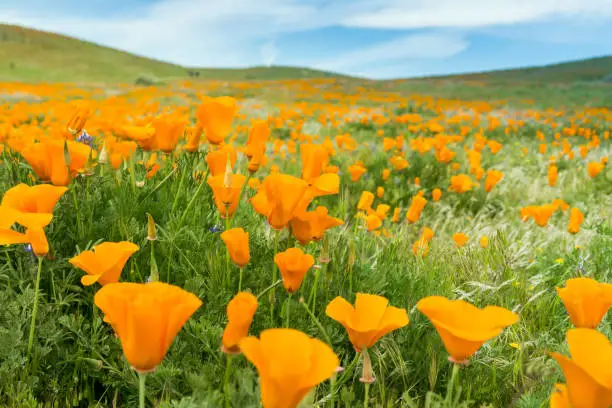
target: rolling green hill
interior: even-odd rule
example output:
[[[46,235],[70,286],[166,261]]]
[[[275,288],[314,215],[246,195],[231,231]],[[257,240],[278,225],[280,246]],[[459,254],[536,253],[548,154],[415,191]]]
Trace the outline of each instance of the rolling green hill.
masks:
[[[122,82],[133,83],[139,78],[143,79],[152,78],[163,80],[194,78],[228,80],[261,80],[311,78],[344,77],[333,73],[305,68],[274,66],[231,69],[217,68],[188,68],[178,65],[151,59],[70,37],[17,26],[0,24],[0,81],[92,82]]]
[[[307,68],[278,66],[242,68],[189,68],[140,56],[70,37],[18,26],[0,24],[0,81],[24,81],[134,83],[140,78],[141,83],[190,78],[229,80],[268,80],[314,78],[352,78],[340,74]],[[485,82],[489,84],[530,83],[548,84],[601,83],[605,82],[612,83],[612,56],[608,56],[536,67],[530,67],[486,72],[400,80],[404,86],[417,87],[433,82],[440,83]],[[395,81],[380,81],[380,83],[395,83]]]
[[[499,70],[485,72],[420,78],[418,79],[435,80],[444,80],[448,79],[457,80],[467,80],[493,82],[507,81],[510,82],[531,82],[566,83],[580,81],[593,81],[612,82],[612,56],[605,56],[575,61],[564,62],[542,66]]]

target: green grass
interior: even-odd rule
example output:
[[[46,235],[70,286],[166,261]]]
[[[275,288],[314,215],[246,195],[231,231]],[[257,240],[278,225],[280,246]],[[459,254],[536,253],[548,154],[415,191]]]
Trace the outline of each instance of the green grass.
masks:
[[[359,380],[360,368],[350,369],[355,353],[343,328],[324,314],[325,305],[338,294],[353,302],[355,291],[387,296],[391,305],[407,309],[411,324],[383,338],[372,350],[376,380],[370,389],[371,407],[423,407],[427,398],[437,401],[445,394],[450,368],[442,342],[430,322],[414,308],[418,300],[431,294],[466,299],[480,306],[495,304],[516,311],[522,320],[485,345],[459,375],[463,406],[535,408],[545,406],[554,383],[563,381],[561,371],[547,353],[565,350],[564,335],[571,324],[554,289],[567,279],[582,274],[607,282],[612,281],[612,224],[608,213],[612,203],[612,174],[609,168],[595,180],[587,178],[582,160],[561,166],[558,187],[546,185],[547,156],[537,154],[536,130],[544,129],[550,143],[554,134],[544,124],[528,122],[516,135],[506,135],[502,127],[484,134],[505,144],[499,155],[483,155],[483,166],[503,170],[505,179],[488,194],[480,190],[460,195],[446,192],[450,170],[436,162],[431,153],[422,156],[406,147],[405,155],[411,166],[383,182],[380,175],[390,155],[382,151],[376,133],[380,128],[387,134],[406,134],[408,146],[411,138],[404,125],[392,122],[381,126],[343,125],[339,128],[323,127],[319,134],[332,136],[349,131],[362,142],[357,151],[335,155],[331,162],[342,169],[341,193],[336,197],[323,197],[319,201],[346,224],[328,232],[331,261],[321,278],[314,312],[347,370],[338,377],[343,384],[336,398],[345,407],[361,406],[365,393]],[[68,191],[56,208],[53,224],[47,229],[53,259],[45,259],[33,361],[26,359],[26,347],[36,261],[21,245],[0,249],[0,407],[83,407],[132,406],[136,405],[138,380],[121,353],[120,345],[93,305],[94,287],[85,288],[79,283],[82,272],[72,267],[66,260],[98,242],[128,240],[141,246],[123,271],[122,281],[144,282],[149,274],[150,257],[145,214],[151,213],[159,227],[156,257],[162,279],[196,294],[204,305],[182,329],[161,366],[148,379],[149,405],[170,408],[222,407],[225,358],[220,351],[220,339],[226,320],[225,307],[237,289],[238,271],[232,266],[230,286],[223,283],[227,273],[223,242],[210,227],[223,225],[206,185],[182,227],[178,222],[199,185],[188,176],[179,192],[180,178],[186,172],[206,170],[202,151],[194,161],[180,155],[175,173],[169,165],[133,193],[130,176],[125,169],[116,173],[98,166],[92,178],[79,178],[70,186],[78,199],[74,200]],[[419,176],[427,198],[432,187],[444,188],[444,196],[439,203],[430,202],[416,225],[384,223],[393,235],[388,240],[368,233],[353,219],[360,192],[385,186],[384,202],[405,208],[417,190],[411,180]],[[253,192],[249,190],[232,224],[250,232],[251,261],[245,269],[243,287],[258,295],[271,284],[274,233],[246,202]],[[545,229],[519,220],[520,206],[546,203],[560,197],[587,214],[583,230],[574,237],[566,233],[567,215],[556,214]],[[232,407],[258,407],[258,376],[250,363],[238,356],[230,377]],[[285,320],[287,295],[277,287],[274,314],[266,297],[262,298],[250,332],[255,335],[265,328],[281,326]],[[13,179],[32,183],[30,168],[20,160],[5,156],[0,172],[0,193],[14,185]],[[291,326],[319,338],[325,338],[309,316],[292,298]],[[421,260],[409,251],[424,225],[433,228],[436,234],[429,255]],[[366,178],[352,184],[345,169],[360,158],[369,169]],[[299,176],[301,162],[273,157],[283,172]],[[466,248],[454,248],[450,236],[460,230],[472,238]],[[319,402],[329,397],[329,383],[324,383],[308,398]],[[589,157],[594,160],[612,153],[609,140]],[[356,261],[352,268],[354,286],[351,292],[348,271],[351,245],[355,250]],[[308,294],[313,284],[313,270],[306,277],[300,295]],[[491,244],[486,250],[476,245],[481,234],[491,237]],[[284,232],[279,241],[282,250],[296,243]],[[425,119],[439,115],[429,108],[416,108]],[[304,249],[318,257],[321,244],[313,242]],[[609,316],[600,329],[610,337],[612,333]],[[461,145],[455,145],[459,162],[466,164]],[[247,161],[241,160],[234,170],[245,174]],[[137,166],[135,180],[144,180],[144,168]],[[591,126],[607,124],[602,117],[594,117]],[[447,132],[458,133],[460,125],[453,125]],[[451,408],[440,401],[428,406]],[[305,118],[308,125],[317,120],[315,115]],[[558,121],[568,124],[570,112]],[[530,150],[525,158],[521,152],[523,145]],[[178,194],[178,208],[170,211]],[[520,351],[509,345],[518,342]]]

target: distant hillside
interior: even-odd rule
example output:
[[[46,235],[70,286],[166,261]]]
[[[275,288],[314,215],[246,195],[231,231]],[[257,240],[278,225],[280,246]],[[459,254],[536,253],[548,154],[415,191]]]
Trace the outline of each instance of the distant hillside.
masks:
[[[129,53],[67,36],[16,26],[0,24],[0,81],[99,82],[121,82],[134,83],[138,78],[145,79],[149,78],[161,80],[193,78],[228,80],[262,80],[285,79],[343,77],[329,72],[297,67],[260,67],[233,69],[213,68],[188,68],[173,64],[142,57]]]
[[[554,83],[566,83],[580,81],[595,81],[608,82],[612,83],[612,56],[605,56],[594,58],[553,64],[542,66],[491,71],[487,72],[440,76],[423,78],[417,79],[434,80],[468,80],[492,82],[503,81],[518,82],[516,81],[528,82],[532,81]]]

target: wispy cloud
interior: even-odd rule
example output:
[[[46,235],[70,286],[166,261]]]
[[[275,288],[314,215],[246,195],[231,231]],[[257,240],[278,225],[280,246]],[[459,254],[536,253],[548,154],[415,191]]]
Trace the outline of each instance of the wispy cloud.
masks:
[[[438,27],[458,27],[469,28],[505,24],[512,24],[541,21],[556,17],[588,18],[601,20],[612,17],[612,0],[448,0],[389,0],[385,1],[374,1],[371,8],[364,12],[349,15],[341,22],[348,26],[374,28],[401,29],[408,29]]]
[[[405,36],[389,41],[346,52],[328,60],[316,64],[317,68],[336,71],[356,73],[365,66],[375,65],[380,68],[390,63],[396,63],[400,61],[407,65],[412,61],[426,59],[438,59],[450,57],[459,53],[466,49],[470,45],[459,33],[423,33]]]
[[[586,28],[612,22],[612,0],[288,0],[223,0],[212,5],[208,0],[53,0],[1,0],[0,5],[0,21],[24,25],[74,36],[139,54],[188,66],[233,67],[273,63],[290,63],[299,58],[300,63],[346,72],[387,72],[385,67],[417,64],[426,72],[426,61],[438,61],[463,53],[474,33],[512,37],[520,27],[553,24],[557,21],[573,21],[572,28],[557,34],[553,35],[547,30],[532,30],[533,34],[549,41],[565,37],[570,42],[573,33]],[[358,32],[362,35],[384,32],[386,38],[377,37],[380,42],[364,41],[367,45],[355,46],[355,42],[344,51],[320,61],[328,42],[335,41],[332,37],[310,45],[317,52],[296,54],[295,50],[278,46],[291,47],[284,39],[298,33],[308,35],[315,30],[339,27]],[[528,36],[521,41],[534,41],[538,40]]]

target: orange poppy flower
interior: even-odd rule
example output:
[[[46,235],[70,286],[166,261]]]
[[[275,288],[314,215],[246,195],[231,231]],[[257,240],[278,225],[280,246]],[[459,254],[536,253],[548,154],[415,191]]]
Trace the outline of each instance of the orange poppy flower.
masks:
[[[400,219],[401,208],[397,207],[394,210],[394,212],[392,218],[392,222],[397,223],[401,220]]]
[[[174,115],[162,115],[153,120],[152,125],[155,130],[156,145],[158,149],[166,153],[172,152],[176,147],[180,138],[184,135],[186,125],[184,120]]]
[[[497,185],[502,178],[504,174],[500,171],[496,170],[488,170],[486,173],[486,177],[484,185],[485,186],[485,190],[486,192],[490,192],[495,185]]]
[[[215,176],[224,174],[229,163],[230,167],[233,168],[237,160],[237,153],[232,145],[225,145],[217,149],[210,151],[206,156],[206,162],[208,166],[211,176]]]
[[[229,354],[236,354],[240,353],[239,343],[242,339],[247,337],[250,326],[258,305],[257,298],[252,294],[248,292],[240,292],[231,299],[227,306],[227,310],[228,322],[224,330],[222,340],[222,351]]]
[[[421,255],[423,256],[427,255],[429,248],[429,244],[430,240],[434,237],[434,231],[428,227],[424,227],[420,237],[418,241],[413,244],[412,251],[415,256]]]
[[[386,204],[379,204],[374,212],[374,213],[381,221],[386,219],[387,218],[387,214],[390,209],[390,206]]]
[[[391,170],[389,169],[383,169],[382,174],[382,179],[383,181],[387,181],[389,179],[391,172]]]
[[[561,367],[566,379],[568,400],[573,408],[609,408],[612,404],[612,345],[606,336],[595,330],[578,328],[569,330],[566,335],[571,359],[557,353],[551,354]]]
[[[323,206],[318,206],[314,211],[306,212],[296,215],[291,221],[291,231],[294,237],[299,241],[301,245],[306,245],[313,240],[318,242],[322,237],[326,230],[343,224],[343,221],[328,215],[328,209]]]
[[[194,295],[176,286],[160,282],[151,282],[146,284],[134,283],[114,283],[103,286],[95,295],[94,302],[105,313],[105,321],[111,324],[115,333],[120,340],[125,357],[134,369],[139,372],[149,372],[155,369],[163,360],[172,342],[182,327],[194,312],[201,306],[202,302]]]
[[[312,255],[306,254],[299,248],[290,248],[285,251],[275,255],[274,260],[280,271],[285,289],[290,293],[295,293],[300,287],[303,279],[306,273],[314,264],[314,259]]]
[[[568,279],[565,284],[565,288],[557,288],[557,292],[562,300],[574,326],[578,328],[586,328],[595,329],[612,306],[612,284],[604,283],[600,283],[593,279],[581,277],[581,278]]]
[[[203,131],[202,125],[198,122],[196,125],[186,130],[187,136],[187,142],[185,146],[185,150],[192,153],[197,151],[199,147],[201,138]]]
[[[552,164],[548,166],[548,175],[547,173],[548,184],[551,186],[556,186],[558,178],[558,168],[556,165]]]
[[[439,188],[435,188],[432,192],[432,198],[434,202],[438,202],[442,196],[442,192]]]
[[[224,218],[232,216],[236,210],[239,204],[240,193],[244,184],[246,181],[246,176],[239,174],[222,174],[207,178],[207,184],[211,187],[215,204],[218,210]]]
[[[35,143],[23,149],[21,153],[24,158],[32,168],[36,175],[43,181],[49,181],[58,186],[67,186],[70,182],[71,176],[84,169],[89,158],[94,156],[91,148],[85,144],[71,141],[59,140],[52,140],[47,142]]]
[[[481,248],[487,248],[489,244],[489,238],[486,236],[482,236],[480,239],[479,243]]]
[[[247,265],[250,259],[249,240],[249,234],[241,228],[232,228],[221,233],[221,237],[227,248],[231,259],[237,266],[241,268]]]
[[[514,313],[502,307],[490,306],[480,309],[463,300],[452,300],[439,296],[431,296],[420,300],[417,304],[418,310],[430,319],[438,332],[453,362],[458,363],[464,362],[468,359],[481,347],[483,343],[499,335],[504,328],[519,321],[519,317]]]
[[[470,178],[470,177],[464,174],[459,174],[461,175],[452,176],[450,180],[451,184],[450,189],[457,193],[463,193],[468,191],[472,189],[475,184]]]
[[[330,302],[326,309],[326,315],[343,325],[347,331],[350,341],[357,352],[361,352],[364,349],[373,347],[376,342],[385,335],[395,330],[408,325],[409,321],[406,310],[394,307],[389,305],[389,301],[385,298],[380,296],[369,294],[357,293],[354,307],[347,301],[341,297],[337,297]]]
[[[600,162],[591,162],[587,165],[587,169],[588,175],[592,178],[594,178],[598,176],[602,171],[604,167],[604,164]]]
[[[550,408],[572,408],[571,403],[570,405],[569,397],[566,385],[562,384],[555,384],[553,391],[550,398]]]
[[[264,120],[259,120],[254,122],[249,132],[248,137],[246,144],[245,154],[249,159],[253,157],[258,151],[264,151],[266,144],[271,132],[269,126],[268,121]]]
[[[302,178],[309,183],[311,183],[320,176],[329,161],[329,156],[327,151],[322,145],[308,144],[304,144],[300,146],[300,150],[302,162]]]
[[[367,231],[371,231],[376,230],[382,226],[382,221],[378,216],[376,213],[372,213],[368,215],[363,215],[364,220],[365,218],[366,227]]]
[[[43,184],[31,186],[21,183],[5,192],[2,199],[2,206],[10,207],[24,214],[51,214],[58,201],[68,189],[64,187],[53,186],[48,184]]]
[[[120,275],[125,264],[132,254],[138,251],[139,247],[131,242],[123,241],[121,242],[105,242],[95,246],[90,250],[84,251],[69,260],[72,265],[85,271],[88,274],[81,278],[81,283],[85,286],[89,286],[97,282],[104,286],[106,284],[118,282]]]
[[[572,234],[577,234],[580,230],[581,224],[582,224],[584,220],[584,216],[582,212],[577,208],[572,208],[570,212],[570,218],[568,228],[568,232]]]
[[[373,196],[375,195],[368,191],[363,191],[357,205],[357,209],[362,211],[366,211],[366,212],[372,209],[372,205],[375,197]]]
[[[151,126],[137,126],[126,125],[115,128],[115,134],[122,138],[131,140],[136,141],[143,150],[150,151],[157,149],[157,140],[155,137],[155,128]]]
[[[460,232],[458,233],[453,234],[452,238],[454,242],[457,247],[464,247],[469,240],[469,237],[465,234]]]
[[[359,180],[363,174],[367,172],[367,170],[363,165],[359,163],[360,164],[355,164],[348,167],[348,171],[351,176],[351,180],[354,182],[360,181]]]
[[[394,169],[398,171],[402,170],[408,167],[409,165],[408,161],[403,157],[401,156],[394,156],[389,160]]]
[[[24,244],[29,242],[27,235],[11,229],[11,228],[17,221],[20,215],[20,213],[14,209],[10,208],[6,206],[0,205],[0,246],[19,244]],[[50,222],[52,215],[49,214],[49,222]]]
[[[377,188],[377,192],[376,194],[378,198],[382,198],[384,194],[384,187],[380,186],[378,187]]]
[[[296,408],[302,399],[318,384],[332,377],[339,364],[339,359],[328,345],[301,332],[293,329],[267,329],[260,334],[260,339],[253,337],[248,337],[241,340],[239,346],[245,357],[255,365],[260,378],[261,399],[264,408]]]
[[[427,203],[427,200],[420,196],[415,196],[412,200],[411,205],[406,214],[406,218],[409,223],[416,223],[419,219],[424,208]]]
[[[524,222],[530,218],[533,218],[537,225],[542,227],[546,226],[550,218],[554,213],[557,209],[556,205],[550,204],[539,206],[529,206],[525,207],[520,210],[521,218]]]
[[[205,95],[202,101],[196,112],[196,116],[204,129],[207,140],[212,144],[217,145],[222,143],[231,130],[233,120],[238,111],[237,100],[228,96],[213,98]]]
[[[295,216],[295,212],[303,197],[307,190],[308,186],[305,181],[289,175],[281,174],[270,174],[263,182],[261,187],[256,195],[250,200],[256,212],[267,217],[269,223],[272,228],[279,230],[287,226],[290,221]]]
[[[309,186],[309,190],[313,197],[318,197],[320,196],[337,194],[339,191],[340,179],[337,174],[330,173],[326,173],[319,176],[313,180],[311,185]]]

